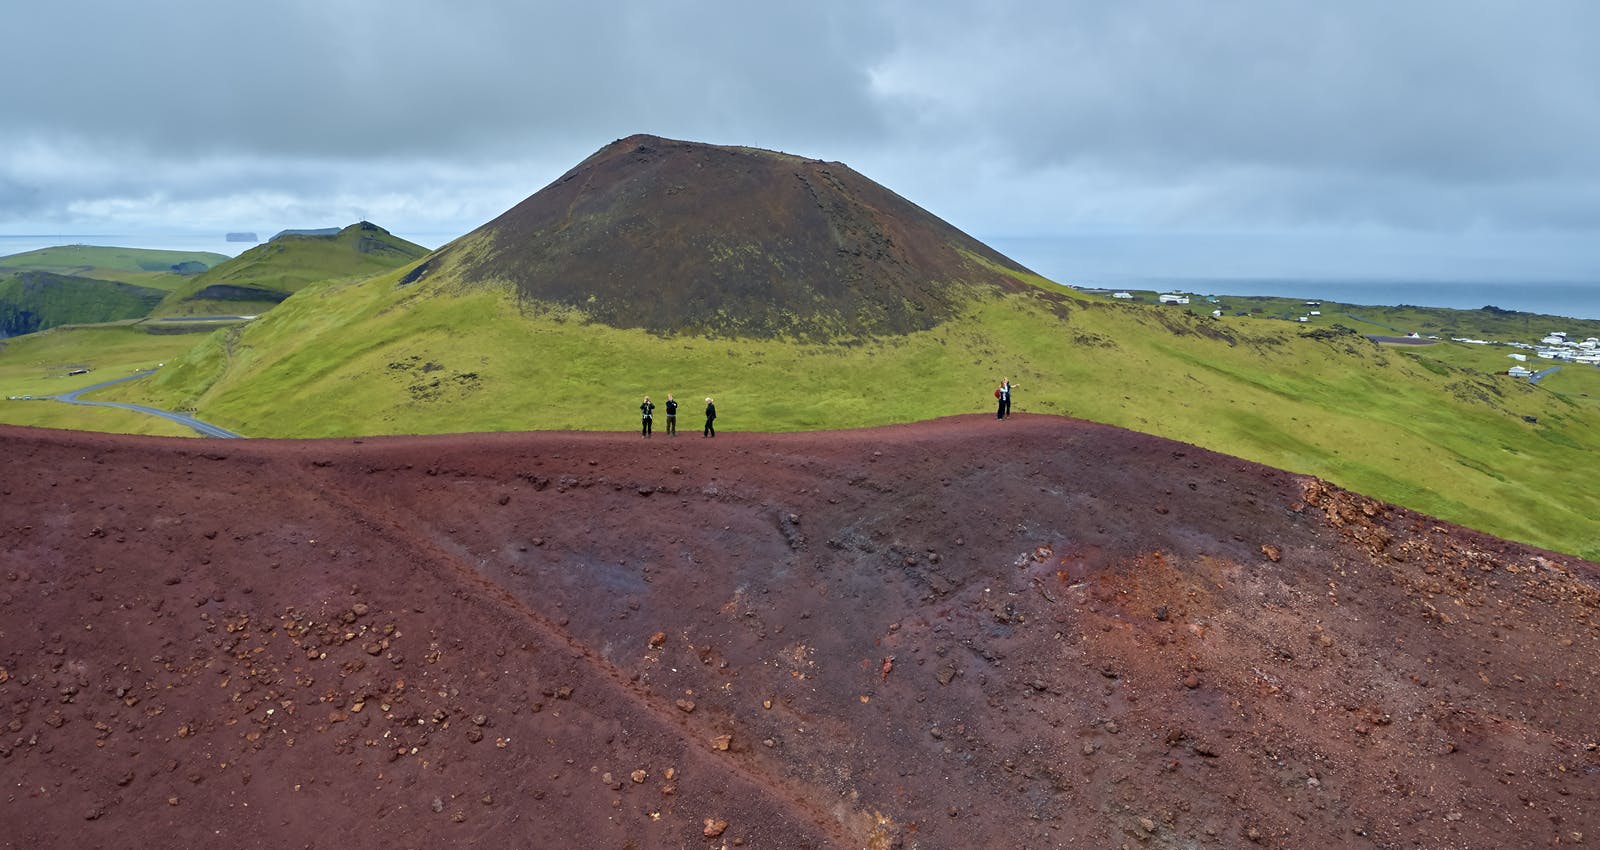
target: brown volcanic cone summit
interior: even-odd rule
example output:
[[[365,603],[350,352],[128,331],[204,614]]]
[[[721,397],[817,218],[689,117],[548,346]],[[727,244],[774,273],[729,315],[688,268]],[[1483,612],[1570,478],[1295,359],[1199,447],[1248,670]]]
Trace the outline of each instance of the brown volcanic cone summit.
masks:
[[[0,519],[0,848],[157,847],[812,848],[1300,847],[1351,848],[1591,846],[1600,834],[1600,753],[1594,709],[1600,675],[1600,583],[1593,564],[1501,541],[1278,470],[1112,427],[1027,414],[1003,423],[980,415],[856,432],[735,435],[663,444],[617,434],[539,433],[286,442],[133,438],[0,427],[7,460]]]
[[[465,281],[510,281],[524,298],[578,308],[605,324],[654,330],[819,338],[863,334],[904,333],[930,327],[950,316],[974,290],[1025,288],[1017,276],[1032,273],[930,213],[843,165],[751,148],[708,145],[638,135],[609,144],[539,192],[445,250],[442,258]]]

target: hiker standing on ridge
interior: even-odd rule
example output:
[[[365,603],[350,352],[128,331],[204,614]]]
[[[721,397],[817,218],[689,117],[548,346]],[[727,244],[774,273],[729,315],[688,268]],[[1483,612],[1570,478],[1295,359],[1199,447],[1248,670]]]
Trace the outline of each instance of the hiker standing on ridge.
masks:
[[[653,410],[655,405],[651,402],[648,396],[645,396],[640,408],[642,415],[642,424],[641,437],[650,437],[652,433],[652,418]]]
[[[716,415],[716,409],[712,398],[706,398],[705,423],[703,437],[715,437],[714,422]]]
[[[678,405],[674,398],[672,393],[669,393],[665,402],[666,420],[666,434],[670,437],[676,435],[676,417]]]
[[[997,390],[998,405],[997,412],[997,419],[1009,418],[1011,405],[1011,393],[1014,388],[1008,379],[1003,378],[1001,383]]]

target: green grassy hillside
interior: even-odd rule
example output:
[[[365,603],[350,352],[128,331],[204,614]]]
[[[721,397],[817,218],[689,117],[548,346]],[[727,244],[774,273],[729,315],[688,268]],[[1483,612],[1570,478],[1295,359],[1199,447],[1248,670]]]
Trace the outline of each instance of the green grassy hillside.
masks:
[[[331,235],[288,234],[256,247],[179,285],[155,311],[158,316],[224,315],[255,315],[265,312],[308,284],[329,280],[370,276],[414,261],[427,253],[426,249],[395,236],[371,223],[360,222]]]
[[[1014,293],[972,301],[959,316],[933,329],[900,336],[826,344],[665,336],[592,323],[580,311],[521,303],[508,288],[462,287],[441,275],[403,286],[399,271],[370,280],[312,286],[248,327],[218,332],[153,378],[106,395],[171,408],[196,408],[202,417],[245,433],[285,437],[523,429],[632,429],[640,396],[677,392],[691,433],[704,396],[716,396],[724,431],[847,428],[991,410],[993,385],[1003,376],[1018,384],[1017,410],[1078,416],[1170,437],[1284,468],[1320,475],[1341,485],[1505,537],[1600,559],[1600,493],[1588,479],[1600,441],[1600,410],[1557,392],[1381,346],[1355,334],[1245,319],[1213,320],[1170,309],[1110,303],[1078,296],[1064,302]]]
[[[65,275],[33,270],[0,275],[0,338],[18,336],[66,324],[95,323],[142,317],[148,314],[167,294],[162,290],[125,283]]]
[[[211,268],[231,259],[225,255],[211,252],[177,251],[79,245],[67,245],[47,248],[0,257],[0,272],[34,270],[74,276],[128,282],[156,288],[169,289],[181,284],[185,278],[172,272],[181,266],[184,270]]]

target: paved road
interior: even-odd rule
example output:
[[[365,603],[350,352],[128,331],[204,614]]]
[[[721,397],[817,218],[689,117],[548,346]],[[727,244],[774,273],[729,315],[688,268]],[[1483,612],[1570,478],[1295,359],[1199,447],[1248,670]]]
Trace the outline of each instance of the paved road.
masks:
[[[147,376],[156,370],[152,369],[97,384],[52,397],[54,400],[78,405],[111,407],[131,410],[161,417],[191,428],[203,436],[222,438],[241,438],[242,435],[182,414],[130,403],[80,400],[79,395],[127,381]]]
[[[259,317],[255,315],[204,315],[200,316],[180,316],[156,317],[147,320],[156,323],[197,322],[219,322],[248,321]]]
[[[1529,384],[1537,384],[1548,375],[1559,370],[1561,366],[1554,366],[1540,371],[1531,376],[1528,380]]]

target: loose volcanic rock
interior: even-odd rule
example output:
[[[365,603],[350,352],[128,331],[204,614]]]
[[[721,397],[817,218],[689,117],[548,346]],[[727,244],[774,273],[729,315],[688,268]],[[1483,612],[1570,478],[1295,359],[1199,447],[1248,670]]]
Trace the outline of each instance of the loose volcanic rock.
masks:
[[[1331,847],[1564,846],[1600,835],[1600,750],[1592,718],[1600,672],[1600,585],[1595,564],[1480,535],[1307,478],[1138,434],[1061,418],[1020,415],[1002,424],[981,415],[856,432],[762,435],[664,446],[627,434],[500,434],[317,441],[200,441],[0,428],[11,482],[0,508],[0,749],[8,784],[0,842],[24,846],[524,847],[681,845],[810,847],[1287,846],[1311,836]],[[634,482],[684,482],[638,499]],[[707,837],[705,819],[739,824]]]

